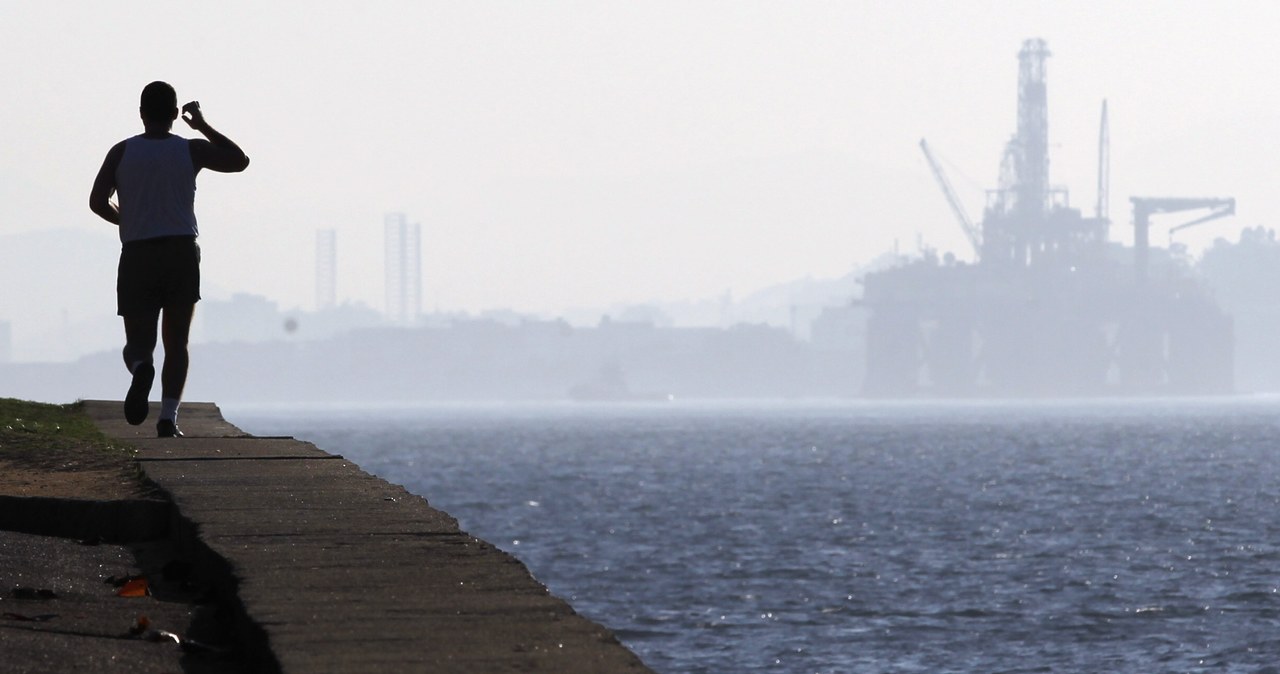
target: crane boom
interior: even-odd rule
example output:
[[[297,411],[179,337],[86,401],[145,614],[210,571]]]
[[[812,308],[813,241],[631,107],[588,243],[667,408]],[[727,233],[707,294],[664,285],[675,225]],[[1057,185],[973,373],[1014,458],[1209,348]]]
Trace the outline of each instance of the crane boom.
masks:
[[[1194,220],[1170,228],[1169,233],[1171,240],[1173,233],[1184,229],[1226,216],[1233,215],[1235,211],[1235,203],[1234,199],[1228,199],[1221,204],[1215,207],[1209,214]]]
[[[1134,247],[1135,255],[1135,267],[1140,280],[1146,276],[1148,258],[1150,219],[1152,215],[1203,209],[1211,209],[1210,213],[1200,218],[1171,228],[1170,233],[1212,220],[1234,214],[1236,202],[1234,198],[1190,198],[1168,197],[1130,197],[1133,208],[1135,233]]]
[[[930,150],[926,140],[921,138],[920,146],[928,164],[948,203],[974,250],[975,257],[981,257],[981,234],[965,211],[940,165]]]

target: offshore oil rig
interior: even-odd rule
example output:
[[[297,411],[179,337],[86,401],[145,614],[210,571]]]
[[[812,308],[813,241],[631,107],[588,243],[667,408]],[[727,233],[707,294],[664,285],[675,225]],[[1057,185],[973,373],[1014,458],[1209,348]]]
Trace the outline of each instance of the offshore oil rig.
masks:
[[[862,304],[868,311],[864,394],[883,397],[938,396],[1066,396],[1208,394],[1230,393],[1233,386],[1233,323],[1176,253],[1150,245],[1151,218],[1160,214],[1199,211],[1201,216],[1168,229],[1172,232],[1235,213],[1234,198],[1131,197],[1135,245],[1127,247],[1108,239],[1109,139],[1106,102],[1102,103],[1098,156],[1098,200],[1091,218],[1069,204],[1068,191],[1049,182],[1048,115],[1045,67],[1049,52],[1043,39],[1025,40],[1019,53],[1017,130],[1005,147],[996,190],[988,190],[982,222],[972,223],[925,140],[920,147],[974,252],[975,262],[966,263],[928,251],[918,260],[865,276]]]

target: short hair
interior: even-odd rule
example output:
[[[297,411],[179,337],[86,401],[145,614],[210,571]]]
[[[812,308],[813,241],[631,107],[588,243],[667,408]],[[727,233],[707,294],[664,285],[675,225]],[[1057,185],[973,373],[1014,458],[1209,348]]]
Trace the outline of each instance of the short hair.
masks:
[[[161,122],[172,121],[177,105],[176,92],[172,86],[162,81],[154,81],[144,87],[140,99],[140,111],[143,118],[148,121]]]

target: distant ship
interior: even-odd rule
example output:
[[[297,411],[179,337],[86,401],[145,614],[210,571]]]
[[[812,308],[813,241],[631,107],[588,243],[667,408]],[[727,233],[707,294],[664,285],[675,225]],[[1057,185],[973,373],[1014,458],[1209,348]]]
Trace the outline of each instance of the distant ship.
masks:
[[[570,387],[568,394],[570,399],[579,402],[664,402],[673,400],[673,395],[657,393],[634,393],[627,384],[620,365],[616,362],[609,362],[602,365],[596,376],[585,382]]]

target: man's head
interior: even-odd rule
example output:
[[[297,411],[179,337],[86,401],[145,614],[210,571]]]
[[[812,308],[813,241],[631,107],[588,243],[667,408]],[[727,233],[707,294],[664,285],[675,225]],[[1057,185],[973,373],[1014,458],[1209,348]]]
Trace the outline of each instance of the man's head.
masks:
[[[140,114],[145,125],[170,126],[178,114],[176,93],[172,86],[162,81],[156,81],[147,85],[142,91],[140,101]]]

